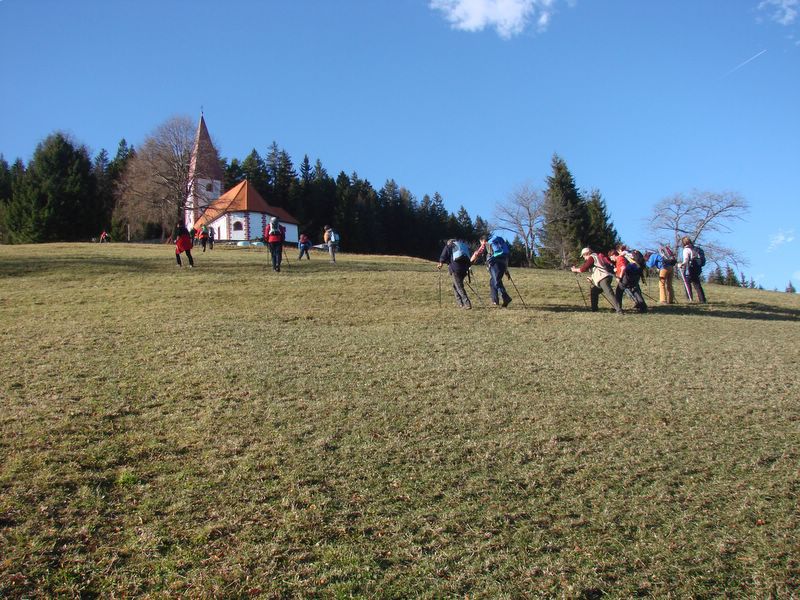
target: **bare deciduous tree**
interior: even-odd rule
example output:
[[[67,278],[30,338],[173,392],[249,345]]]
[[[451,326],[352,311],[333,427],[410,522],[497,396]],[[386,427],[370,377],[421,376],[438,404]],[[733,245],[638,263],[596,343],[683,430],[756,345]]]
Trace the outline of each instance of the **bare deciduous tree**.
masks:
[[[656,239],[670,238],[676,249],[682,236],[687,236],[696,243],[702,244],[710,260],[717,262],[726,261],[736,264],[748,264],[736,250],[724,246],[710,236],[715,233],[729,233],[733,222],[743,220],[749,209],[747,201],[736,192],[707,192],[695,190],[687,194],[679,193],[661,200],[654,207],[649,223],[649,229]]]
[[[117,218],[127,222],[135,232],[140,233],[147,223],[157,223],[161,225],[162,235],[170,230],[181,217],[190,189],[190,161],[194,145],[195,127],[188,117],[172,117],[156,129],[144,142],[129,162],[118,188]]]
[[[494,217],[497,228],[514,233],[522,242],[525,248],[526,264],[530,266],[535,255],[536,248],[540,241],[544,223],[544,197],[542,193],[527,184],[522,184],[515,189],[504,203],[498,203],[495,208]]]

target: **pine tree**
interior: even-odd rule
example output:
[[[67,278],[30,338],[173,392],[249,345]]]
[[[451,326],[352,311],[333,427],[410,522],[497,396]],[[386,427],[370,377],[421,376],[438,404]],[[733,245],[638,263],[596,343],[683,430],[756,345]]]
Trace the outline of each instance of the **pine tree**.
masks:
[[[586,202],[586,210],[588,218],[588,225],[583,244],[596,250],[604,252],[620,243],[619,236],[608,214],[606,203],[598,190],[594,189],[590,193],[588,200]]]
[[[790,280],[785,290],[785,292],[793,294],[796,293],[796,289],[793,284],[791,280]]]
[[[254,147],[246,158],[240,163],[242,178],[247,180],[265,200],[269,201],[269,195],[271,190],[269,174],[265,162]]]
[[[100,221],[94,179],[91,173],[91,161],[85,146],[75,147],[62,132],[51,135],[38,145],[19,186],[15,186],[11,202],[7,206],[5,223],[11,243],[32,243],[44,241],[71,240],[86,238],[96,233]]]
[[[721,285],[725,285],[725,279],[721,269],[720,265],[716,265],[715,269],[709,272],[707,278],[707,282]]]
[[[586,206],[579,193],[572,175],[564,161],[558,155],[554,155],[552,161],[552,175],[547,178],[548,186],[546,191],[544,208],[545,218],[542,257],[550,264],[559,268],[566,268],[579,252],[587,232],[588,220]]]
[[[730,286],[739,287],[739,281],[733,268],[729,264],[726,269],[724,280],[724,285]]]

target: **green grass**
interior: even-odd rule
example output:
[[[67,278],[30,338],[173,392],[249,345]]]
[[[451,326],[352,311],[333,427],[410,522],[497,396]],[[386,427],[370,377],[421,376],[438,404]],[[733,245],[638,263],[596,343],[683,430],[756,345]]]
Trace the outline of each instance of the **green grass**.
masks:
[[[795,295],[707,286],[709,306],[654,307],[649,315],[588,313],[570,273],[514,270],[514,279],[529,308],[517,296],[509,309],[456,310],[444,276],[441,308],[433,263],[413,259],[342,255],[334,266],[321,254],[272,274],[264,250],[220,248],[196,255],[197,269],[176,269],[171,247],[112,244],[0,247],[0,597],[384,597],[525,597],[792,598],[800,586],[800,343],[800,302]],[[488,302],[486,271],[478,267],[473,285]]]

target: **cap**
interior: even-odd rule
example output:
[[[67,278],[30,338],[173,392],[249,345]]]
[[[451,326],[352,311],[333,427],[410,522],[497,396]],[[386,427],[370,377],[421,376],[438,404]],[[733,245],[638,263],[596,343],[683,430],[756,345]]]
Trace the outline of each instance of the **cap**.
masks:
[[[591,249],[588,247],[584,247],[581,251],[581,256],[588,255],[586,254],[591,254]]]
[[[271,222],[274,223],[278,222],[278,218],[274,216],[271,218]]]

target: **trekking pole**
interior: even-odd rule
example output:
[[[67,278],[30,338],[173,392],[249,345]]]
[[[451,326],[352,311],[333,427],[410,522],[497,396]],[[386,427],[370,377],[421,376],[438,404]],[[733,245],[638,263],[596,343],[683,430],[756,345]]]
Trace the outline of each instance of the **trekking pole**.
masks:
[[[439,306],[441,309],[442,303],[442,291],[441,287],[442,275],[441,270],[439,270],[438,279],[438,294]]]
[[[506,269],[506,274],[514,287],[521,301],[522,301],[523,307],[527,308],[527,306],[523,298],[510,273],[510,270]]]
[[[471,267],[468,271],[468,279],[465,279],[465,282],[469,288],[478,299],[482,306],[485,306],[485,304],[481,297],[475,289],[471,284]]]
[[[578,274],[579,273],[574,273],[576,280],[576,282],[579,288],[584,304],[587,309],[589,308],[582,288]]]
[[[682,268],[678,268],[679,275],[683,283],[685,292],[687,296],[687,298],[691,303],[692,299],[692,296],[690,288]]]

